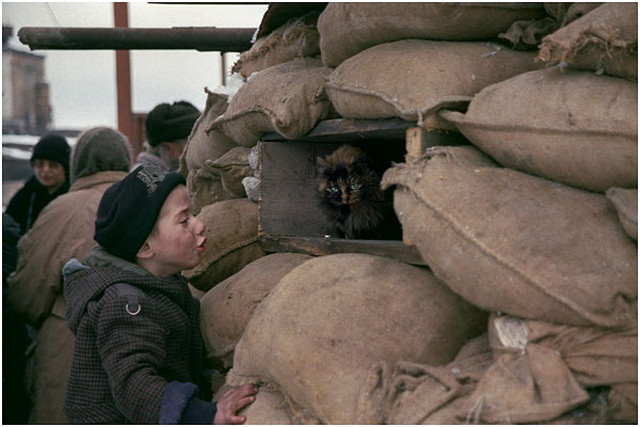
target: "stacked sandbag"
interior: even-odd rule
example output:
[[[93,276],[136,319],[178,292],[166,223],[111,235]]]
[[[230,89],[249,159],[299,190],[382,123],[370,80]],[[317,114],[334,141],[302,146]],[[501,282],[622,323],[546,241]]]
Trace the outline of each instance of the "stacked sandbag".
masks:
[[[538,49],[544,37],[569,24],[602,4],[597,2],[555,3],[546,2],[542,4],[548,16],[541,19],[535,19],[518,21],[514,22],[507,31],[498,35],[499,39],[507,43],[515,49],[529,50]]]
[[[245,177],[253,176],[253,170],[249,163],[249,155],[252,149],[242,146],[238,146],[233,148],[217,159],[213,160],[208,160],[205,162],[207,167],[212,170],[220,176],[222,186],[225,192],[234,198],[242,198],[247,197],[242,182]]]
[[[247,265],[241,270],[218,284],[207,292],[201,299],[201,307],[200,324],[206,351],[206,357],[209,365],[223,369],[229,369],[232,365],[234,349],[242,334],[257,305],[270,293],[283,276],[302,263],[312,258],[310,255],[291,253],[275,253],[260,258]]]
[[[526,320],[504,316],[494,316],[489,324],[489,333],[495,361],[479,384],[470,400],[475,401],[482,399],[487,403],[485,412],[481,418],[488,422],[506,422],[505,411],[511,412],[513,421],[525,422],[544,419],[531,416],[531,408],[537,407],[547,411],[546,419],[564,414],[581,401],[587,402],[589,396],[585,389],[606,387],[608,406],[606,414],[612,421],[632,423],[637,422],[637,399],[638,351],[637,324],[627,328],[576,327],[533,320]],[[514,374],[521,377],[528,376],[532,378],[526,391],[512,380]],[[540,400],[541,389],[555,397],[556,405],[546,403]],[[506,392],[514,399],[505,399],[504,392],[509,382],[513,392]],[[564,395],[562,400],[556,398],[560,392]],[[555,373],[551,368],[555,363],[557,367]]]
[[[241,270],[244,266],[265,255],[258,241],[258,205],[245,198],[213,203],[204,207],[196,217],[203,222],[206,227],[204,234],[207,239],[204,246],[205,250],[198,265],[188,270],[182,273],[195,288],[206,292],[217,284]]]
[[[486,330],[486,314],[462,300],[452,292],[428,270],[378,256],[362,254],[336,254],[312,259],[300,265],[285,276],[255,310],[235,350],[233,368],[227,376],[227,384],[232,385],[253,382],[283,396],[280,402],[291,416],[293,423],[376,424],[384,421],[379,374],[383,365],[392,365],[401,360],[419,363],[442,364],[452,360],[466,341]],[[248,418],[247,423],[252,425],[254,420]],[[272,410],[282,411],[282,407]]]
[[[232,141],[222,134],[205,132],[207,124],[225,112],[228,105],[228,95],[212,91],[205,87],[207,97],[204,111],[196,121],[180,159],[180,167],[179,172],[184,175],[188,174],[191,171],[201,168],[207,159],[217,159],[231,149],[236,146]]]
[[[381,44],[406,39],[420,39],[458,41],[483,41],[495,39],[499,34],[507,30],[515,21],[542,18],[547,16],[541,3],[404,3],[389,2],[385,3],[329,3],[320,16],[317,24],[320,37],[320,47],[322,62],[329,67],[337,67],[345,60],[371,47]]]
[[[504,166],[518,169],[524,172],[593,191],[603,192],[612,187],[637,188],[637,143],[638,134],[637,83],[609,76],[599,76],[591,72],[556,68],[528,72],[485,88],[474,97],[465,114],[457,112],[440,112],[441,116],[454,123],[467,139]]]
[[[469,396],[475,391],[477,384],[494,361],[487,332],[466,342],[454,360],[447,364],[438,366],[401,361],[387,368],[383,386],[385,391],[383,404],[386,423],[393,425],[420,424],[437,424],[441,425],[471,423],[477,424],[477,420],[472,417],[460,420],[456,416],[467,411]]]
[[[236,143],[246,147],[253,147],[264,133],[275,132],[289,139],[294,139],[304,135],[315,126],[317,122],[334,116],[334,111],[324,91],[324,79],[332,70],[323,66],[319,58],[302,58],[273,66],[256,73],[242,86],[231,100],[225,113],[211,123],[206,132],[220,131]]]
[[[612,203],[616,210],[622,226],[626,233],[635,240],[637,241],[637,232],[638,194],[637,189],[610,188],[605,194]]]
[[[521,319],[516,317],[493,315],[489,323],[489,333],[470,341],[460,352],[454,361],[444,366],[434,366],[400,362],[395,365],[387,377],[385,409],[387,424],[457,424],[462,423],[503,424],[547,422],[553,424],[608,424],[637,422],[637,326],[627,330],[610,330],[592,327],[575,327]]]
[[[337,112],[344,118],[374,119],[398,117],[408,121],[418,121],[418,124],[428,129],[456,129],[442,120],[434,113],[443,108],[456,108],[463,109],[474,95],[487,86],[540,67],[534,61],[535,53],[515,51],[499,45],[483,42],[455,42],[409,39],[374,46],[348,58],[335,69],[326,82],[327,94]]]
[[[637,33],[637,3],[608,3],[603,4],[576,20],[543,38],[538,58],[541,62],[551,65],[564,63],[576,69],[597,71],[598,75],[604,73],[614,76],[637,80]]]
[[[250,421],[245,422],[249,425],[289,425],[294,424],[293,419],[293,414],[288,410],[288,406],[284,396],[280,392],[261,387],[259,392],[256,396],[256,400],[250,405],[238,413],[244,416]],[[302,421],[297,424],[302,424]]]
[[[268,34],[257,39],[249,50],[243,53],[233,67],[231,71],[239,74],[246,80],[251,74],[279,64],[303,57],[313,57],[320,54],[319,43],[320,37],[316,27],[319,12],[311,12],[299,17],[290,19],[284,24]]]
[[[525,318],[578,326],[627,327],[636,322],[637,314],[632,302],[637,299],[637,244],[625,234],[611,205],[605,195],[588,192],[499,166],[473,146],[458,147],[434,147],[425,158],[410,164],[401,164],[387,171],[383,178],[383,187],[395,186],[394,204],[406,238],[415,244],[423,259],[440,279],[466,300],[479,307]]]
[[[522,423],[582,421],[587,422],[637,422],[637,245],[623,228],[610,198],[622,199],[614,190],[606,196],[502,167],[473,146],[432,148],[420,159],[388,169],[383,178],[383,187],[395,186],[394,206],[402,225],[405,240],[415,244],[423,259],[447,286],[467,301],[486,310],[510,316],[495,317],[492,339],[493,361],[476,366],[471,381],[464,382],[466,371],[453,375],[438,367],[410,368],[420,374],[411,388],[398,388],[397,383],[408,375],[406,365],[390,382],[387,423]],[[594,409],[596,400],[605,403],[601,419]],[[496,343],[495,337],[501,337],[502,347]]]
[[[296,38],[297,54],[273,60],[256,56],[255,69],[240,61],[246,80],[225,109],[206,123],[205,134],[221,133],[235,144],[216,158],[202,160],[198,170],[211,174],[228,197],[243,196],[258,185],[250,155],[264,133],[275,132],[291,140],[307,134],[319,121],[335,117],[371,119],[398,117],[429,129],[459,130],[474,145],[430,148],[423,158],[397,165],[384,174],[383,188],[395,187],[394,204],[407,243],[414,244],[430,270],[372,255],[344,254],[274,262],[257,243],[257,206],[245,198],[210,204],[200,213],[213,231],[206,244],[218,244],[187,277],[204,292],[202,324],[210,366],[229,370],[225,388],[253,381],[261,387],[255,403],[242,411],[249,424],[347,424],[637,422],[637,276],[637,84],[627,79],[576,69],[571,62],[554,68],[534,59],[538,51],[521,52],[493,43],[515,26],[530,31],[529,48],[550,32],[566,28],[600,9],[599,4],[393,3],[329,3],[318,19],[322,60],[306,56]],[[536,28],[521,23],[550,17]],[[487,335],[486,315],[495,313]],[[281,35],[294,28],[283,26]]]
[[[206,130],[211,122],[226,111],[228,103],[228,95],[215,92],[206,89],[207,99],[204,111],[195,123],[180,160],[180,167],[179,172],[187,177],[187,183],[194,205],[194,213],[198,214],[203,207],[215,202],[238,197],[225,190],[219,171],[211,167],[207,162],[218,159],[236,146],[233,141],[220,132],[215,131],[207,132]]]

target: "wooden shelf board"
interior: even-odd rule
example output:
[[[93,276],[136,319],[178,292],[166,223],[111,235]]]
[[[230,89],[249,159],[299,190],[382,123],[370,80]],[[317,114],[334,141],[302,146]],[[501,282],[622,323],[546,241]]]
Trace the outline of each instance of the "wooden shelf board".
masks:
[[[280,236],[269,235],[260,237],[261,247],[267,252],[289,252],[304,253],[316,256],[322,256],[340,253],[363,253],[382,256],[395,259],[410,264],[422,266],[427,266],[415,246],[408,246],[401,241],[371,240],[350,240],[337,238],[315,237]]]
[[[324,120],[320,122],[310,131],[305,135],[295,139],[295,141],[310,142],[331,142],[374,138],[379,139],[399,139],[404,140],[407,129],[416,126],[416,122],[411,122],[396,118],[388,119],[341,119]],[[261,140],[266,141],[281,142],[289,140],[276,133],[267,133],[262,136]]]

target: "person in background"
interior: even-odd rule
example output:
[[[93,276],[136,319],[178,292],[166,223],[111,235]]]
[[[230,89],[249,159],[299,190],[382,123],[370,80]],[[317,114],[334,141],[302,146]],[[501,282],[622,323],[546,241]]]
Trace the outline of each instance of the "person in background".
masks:
[[[63,407],[67,379],[69,374],[74,346],[74,337],[65,322],[65,301],[62,288],[63,284],[62,268],[69,259],[74,257],[82,259],[96,243],[93,238],[94,227],[99,201],[107,188],[127,175],[131,165],[131,153],[128,141],[119,131],[106,127],[96,127],[83,132],[79,137],[72,154],[71,171],[71,187],[68,193],[53,200],[42,212],[29,232],[21,238],[18,244],[18,264],[16,270],[8,279],[8,300],[11,308],[29,323],[38,329],[34,351],[29,357],[33,367],[33,375],[27,382],[33,405],[28,422],[49,424],[68,423]]]
[[[26,352],[32,341],[28,333],[25,323],[16,315],[8,304],[7,295],[8,286],[7,278],[16,268],[18,253],[17,246],[20,236],[20,227],[9,214],[3,213],[2,224],[3,231],[2,235],[3,289],[3,301],[2,334],[3,350],[2,361],[3,365],[2,380],[2,424],[27,424],[30,410],[30,402],[24,386],[24,379],[26,364]]]
[[[148,165],[155,165],[163,168],[168,169],[165,163],[160,157],[160,147],[151,147],[147,140],[143,142],[142,151],[140,151],[136,158],[136,163],[133,165],[132,170],[141,165],[147,166]]]
[[[69,161],[71,149],[63,135],[49,134],[41,138],[34,148],[31,161],[35,174],[27,180],[25,184],[11,199],[5,211],[18,223],[22,234],[26,233],[30,229],[45,206],[57,197],[69,191]]]
[[[190,103],[186,101],[179,101],[172,104],[164,103],[158,105],[150,111],[145,120],[145,124],[147,140],[150,146],[158,148],[159,156],[169,170],[176,171],[179,166],[179,160],[186,145],[189,136],[196,121],[200,115],[200,111]]]
[[[203,371],[204,347],[200,327],[200,302],[193,297],[181,271],[198,265],[206,241],[204,224],[193,215],[189,193],[183,175],[153,166],[139,166],[105,192],[99,206],[95,226],[95,238],[98,244],[81,262],[73,258],[64,267],[64,291],[67,302],[66,318],[69,326],[76,336],[76,346],[67,388],[65,407],[70,422],[82,424],[102,423],[107,424],[240,424],[247,420],[236,412],[255,401],[257,385],[247,384],[229,390],[216,402],[211,401],[211,387]]]

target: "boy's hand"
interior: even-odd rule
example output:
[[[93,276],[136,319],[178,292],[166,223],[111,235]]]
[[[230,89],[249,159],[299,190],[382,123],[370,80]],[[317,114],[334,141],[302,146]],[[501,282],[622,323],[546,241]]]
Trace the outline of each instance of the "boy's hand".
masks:
[[[217,410],[212,424],[241,424],[246,421],[246,417],[237,415],[237,412],[245,407],[254,401],[255,401],[255,395],[258,391],[258,387],[252,384],[246,384],[229,390],[217,401]]]

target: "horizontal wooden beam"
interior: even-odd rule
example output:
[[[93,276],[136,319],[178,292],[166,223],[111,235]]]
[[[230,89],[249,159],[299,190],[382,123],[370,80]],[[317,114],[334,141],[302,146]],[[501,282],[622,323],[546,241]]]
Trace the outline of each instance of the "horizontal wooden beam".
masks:
[[[305,135],[296,139],[296,141],[309,142],[345,142],[349,140],[354,141],[362,140],[370,138],[381,139],[395,139],[404,140],[407,129],[416,126],[416,122],[406,121],[398,118],[380,119],[355,119],[341,118],[321,121]],[[276,133],[268,133],[262,136],[261,140],[280,142],[287,141],[287,139]]]
[[[338,253],[365,253],[373,255],[383,256],[414,265],[427,266],[415,246],[408,246],[401,241],[373,240],[352,240],[336,238],[312,237],[268,236],[261,236],[260,241],[262,249],[268,252],[289,252],[304,253],[316,256],[323,256]]]
[[[255,28],[180,27],[162,28],[75,28],[22,27],[18,33],[18,38],[24,44],[29,46],[31,50],[142,50],[166,50],[189,49],[201,51],[242,52],[250,49]]]

